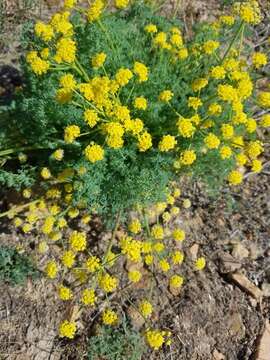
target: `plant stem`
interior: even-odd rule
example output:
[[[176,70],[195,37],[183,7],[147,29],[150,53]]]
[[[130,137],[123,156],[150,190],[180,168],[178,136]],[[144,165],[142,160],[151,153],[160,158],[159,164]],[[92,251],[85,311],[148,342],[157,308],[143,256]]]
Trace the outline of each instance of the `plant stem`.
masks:
[[[221,63],[225,60],[230,51],[238,37],[241,32],[243,27],[244,27],[244,21],[241,21],[241,23],[237,31],[236,32],[236,33],[228,47],[224,54],[223,59],[222,57]]]
[[[47,149],[47,147],[38,147],[28,146],[30,147],[13,148],[8,149],[0,151],[0,157],[3,156],[9,155],[14,153],[26,151],[42,149]]]
[[[115,239],[116,233],[120,224],[121,214],[121,210],[119,210],[119,211],[116,218],[115,226],[113,231],[112,236],[109,243],[104,259],[105,259],[106,262],[107,260],[107,258],[109,254],[111,251],[114,239]]]
[[[89,80],[90,80],[88,75],[81,64],[80,63],[77,59],[75,59],[75,63],[78,68],[79,68],[82,73],[83,77],[84,77],[85,81],[89,82]]]
[[[40,199],[39,199],[32,201],[23,205],[21,205],[17,207],[11,209],[5,212],[1,213],[0,214],[0,218],[3,217],[8,216],[8,215],[13,213],[16,214],[20,212],[29,206],[36,203],[40,201]]]

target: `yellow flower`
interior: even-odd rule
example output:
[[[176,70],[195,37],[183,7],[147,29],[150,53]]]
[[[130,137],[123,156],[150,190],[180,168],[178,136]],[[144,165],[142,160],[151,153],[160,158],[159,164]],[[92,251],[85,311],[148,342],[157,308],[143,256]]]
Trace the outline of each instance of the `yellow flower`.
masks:
[[[240,16],[242,20],[248,23],[256,25],[257,24],[261,21],[261,15],[259,5],[257,1],[255,0],[249,0],[241,3],[237,1],[234,5],[234,12]]]
[[[263,147],[260,141],[251,141],[247,147],[247,152],[248,156],[252,159],[254,159],[260,155],[263,151]]]
[[[152,250],[158,253],[162,252],[163,250],[164,252],[165,247],[163,243],[161,242],[157,242],[153,244],[152,245]]]
[[[169,90],[164,90],[164,91],[160,93],[159,98],[160,101],[165,102],[169,102],[172,98],[174,94]]]
[[[180,288],[182,285],[184,281],[183,277],[182,277],[179,275],[173,275],[170,279],[170,281],[169,282],[171,287],[176,288]]]
[[[67,62],[68,63],[72,63],[75,61],[76,53],[76,44],[72,39],[63,37],[57,42],[56,47],[57,50],[56,55],[54,58],[57,63]]]
[[[64,150],[62,149],[58,149],[54,151],[52,155],[52,156],[55,160],[60,161],[63,159],[64,155]]]
[[[35,25],[35,34],[39,37],[46,42],[51,40],[54,36],[54,32],[52,26],[48,24],[48,25],[41,22],[37,22]]]
[[[133,76],[132,72],[128,69],[122,68],[120,68],[117,72],[115,76],[115,78],[118,84],[122,87],[128,84],[128,83]]]
[[[195,110],[197,110],[201,105],[202,107],[202,101],[197,97],[189,97],[188,100],[188,107],[190,107],[194,109]]]
[[[84,151],[86,158],[92,163],[94,163],[103,159],[104,157],[104,151],[102,147],[101,146],[94,143],[92,143],[86,147]]]
[[[45,220],[43,226],[42,225],[41,231],[45,234],[49,234],[52,230],[55,222],[55,218],[52,216],[48,216]]]
[[[152,227],[151,232],[151,236],[152,234],[153,238],[157,240],[165,238],[164,237],[164,231],[162,226],[157,224],[156,224]]]
[[[49,169],[45,167],[43,169],[42,167],[41,174],[40,172],[42,178],[46,180],[50,178],[51,178],[51,173]]]
[[[185,138],[189,138],[192,137],[196,130],[196,129],[193,125],[192,121],[189,119],[187,119],[180,117],[177,123],[178,129],[180,135]]]
[[[153,262],[153,256],[151,255],[146,255],[144,259],[146,265],[148,265],[148,266],[152,264]]]
[[[219,139],[215,134],[211,133],[210,133],[205,137],[204,141],[205,145],[210,149],[216,149],[218,148],[220,144],[220,140]]]
[[[129,3],[129,0],[115,0],[115,6],[120,9],[123,9],[127,7]]]
[[[86,289],[82,291],[81,302],[85,305],[89,305],[93,306],[95,303],[97,299],[95,292],[93,289]]]
[[[252,161],[252,166],[251,170],[256,173],[259,173],[262,169],[262,162],[259,160],[256,159]]]
[[[221,23],[228,26],[232,26],[234,24],[235,20],[233,16],[228,15],[224,15],[220,17],[220,19]]]
[[[158,46],[159,47],[164,48],[164,45],[165,47],[167,41],[167,37],[166,33],[162,32],[160,32],[155,35],[157,36],[155,36],[153,41],[154,45]]]
[[[231,157],[232,155],[232,151],[230,147],[226,145],[225,145],[223,146],[222,146],[220,150],[220,154],[222,159],[227,159]]]
[[[65,8],[70,9],[74,7],[76,5],[77,1],[78,0],[65,0],[64,5]]]
[[[96,125],[99,119],[98,120],[98,115],[95,111],[91,109],[87,109],[86,111],[85,109],[84,115],[84,119],[87,124],[92,128]]]
[[[106,309],[102,314],[102,320],[105,325],[112,325],[116,323],[118,319],[117,313],[112,310],[108,309]]]
[[[64,266],[68,267],[66,268],[71,268],[73,265],[75,261],[75,254],[71,251],[69,250],[64,252],[62,257],[61,260]]]
[[[79,138],[80,132],[80,128],[76,125],[69,125],[71,126],[67,126],[64,131],[64,138],[65,142],[69,144],[74,142],[74,141],[78,136]]]
[[[86,247],[86,235],[84,232],[80,232],[76,230],[72,232],[69,238],[69,242],[71,247],[73,251],[84,251]]]
[[[188,199],[184,199],[183,202],[183,206],[185,209],[189,209],[190,208],[192,204],[190,200]]]
[[[47,252],[49,248],[46,242],[47,241],[43,241],[39,243],[38,246],[38,252],[41,254],[43,254]]]
[[[141,232],[141,224],[139,220],[137,219],[135,219],[131,221],[128,227],[129,231],[130,231],[135,234],[139,234],[137,233]]]
[[[21,219],[17,217],[15,218],[14,218],[13,222],[15,226],[16,227],[17,227],[21,226],[23,222],[22,219]]]
[[[93,22],[99,19],[99,18],[102,13],[104,6],[104,2],[101,0],[95,0],[90,7],[87,12],[87,17],[89,22]]]
[[[183,60],[187,58],[188,56],[188,52],[187,48],[183,48],[181,49],[177,52],[177,56],[179,60]]]
[[[101,67],[104,63],[106,59],[107,55],[103,52],[97,54],[92,58],[91,63],[92,61],[92,66],[97,69]]]
[[[158,350],[163,345],[165,340],[162,332],[158,330],[149,330],[151,329],[147,330],[145,336],[146,336],[146,340],[150,347],[154,349],[154,350]]]
[[[172,263],[175,265],[179,265],[183,262],[184,258],[184,254],[181,251],[177,250],[171,255]]]
[[[259,52],[255,52],[252,57],[252,62],[254,67],[257,69],[261,67],[266,65],[267,63],[267,55],[263,53]]]
[[[138,147],[140,152],[144,152],[148,150],[148,149],[152,147],[152,138],[150,134],[146,131],[144,131],[140,136],[139,134],[138,141]]]
[[[22,227],[22,231],[25,233],[27,233],[31,231],[32,229],[32,225],[28,223],[25,223]]]
[[[203,49],[206,54],[212,54],[220,45],[218,41],[209,40],[207,41],[203,44]]]
[[[22,193],[23,197],[27,199],[29,199],[31,196],[31,189],[24,189]]]
[[[223,66],[216,66],[212,68],[211,72],[211,76],[215,79],[224,79],[226,74],[226,72]]]
[[[137,262],[141,260],[141,250],[142,244],[140,241],[132,239],[134,238],[127,236],[122,238],[121,237],[120,243],[122,254],[125,254],[129,260],[134,261],[132,262]]]
[[[70,322],[66,320],[63,322],[62,322],[59,328],[59,333],[60,337],[66,337],[70,339],[73,339],[75,335],[76,331],[76,326],[75,322]]]
[[[56,277],[58,270],[57,265],[55,261],[51,261],[49,262],[48,262],[46,266],[45,271],[47,275],[50,279],[54,279]]]
[[[270,114],[266,114],[264,115],[263,115],[261,119],[260,124],[262,127],[270,127]]]
[[[226,124],[222,124],[221,129],[222,134],[223,138],[227,140],[232,138],[234,135],[234,127],[232,125]]]
[[[136,270],[132,271],[129,271],[128,273],[128,277],[130,281],[135,283],[140,281],[140,280],[142,276],[141,272],[140,272]]]
[[[230,85],[226,85],[220,84],[218,87],[218,95],[221,100],[231,102],[238,100],[238,95],[237,90]]]
[[[236,170],[234,170],[230,172],[228,176],[228,180],[231,185],[238,185],[242,182],[243,178],[243,175],[238,171]]]
[[[270,92],[260,92],[258,96],[258,101],[260,105],[264,108],[270,108]]]
[[[160,151],[163,152],[168,152],[170,150],[174,149],[175,145],[176,147],[177,141],[176,142],[175,137],[170,135],[164,135],[161,141],[160,141],[158,146]]]
[[[85,266],[90,273],[94,273],[95,272],[101,268],[100,259],[98,257],[94,256],[90,256],[87,260]]]
[[[249,118],[246,122],[245,124],[247,132],[250,133],[251,133],[255,132],[257,127],[257,123],[255,119]]]
[[[173,238],[175,241],[179,241],[181,242],[185,240],[185,234],[184,230],[183,230],[179,228],[177,229],[175,229],[172,234]]]
[[[158,31],[156,25],[152,24],[149,24],[145,26],[144,30],[149,33],[156,33]]]
[[[236,161],[238,166],[242,166],[246,164],[248,160],[247,156],[243,153],[240,153],[236,155]]]
[[[180,162],[184,165],[190,165],[194,163],[196,159],[196,154],[194,150],[185,150],[185,151],[181,153],[180,158]]]
[[[73,75],[71,74],[64,74],[60,79],[60,85],[68,92],[70,92],[76,89],[76,84],[77,86],[76,80],[75,80]]]
[[[195,263],[195,269],[198,270],[202,270],[204,269],[206,265],[206,261],[204,257],[201,257],[197,259]]]
[[[149,301],[145,300],[144,300],[140,302],[139,306],[139,310],[141,314],[142,314],[144,318],[149,318],[151,315],[153,311],[153,309],[152,305]]]
[[[60,299],[65,301],[70,300],[73,296],[72,291],[68,288],[64,286],[60,286],[58,290],[59,297]]]
[[[76,218],[79,214],[79,209],[75,208],[70,208],[68,212],[68,216],[72,219]]]
[[[165,259],[163,259],[159,261],[159,265],[163,272],[168,272],[170,270],[170,266],[169,262]]]
[[[208,82],[209,81],[205,78],[200,78],[195,80],[194,80],[192,84],[191,85],[193,91],[196,92],[200,91],[202,89],[206,86],[207,86]]]
[[[49,58],[50,52],[49,48],[44,48],[40,53],[40,55],[43,60],[47,60]]]
[[[134,107],[137,109],[142,110],[146,110],[147,106],[147,100],[143,97],[137,97],[136,99],[135,97],[134,103]]]
[[[106,292],[111,292],[115,291],[117,286],[118,282],[116,278],[108,274],[105,274],[99,278],[99,285],[102,290]]]
[[[170,38],[170,41],[172,45],[174,45],[179,48],[183,45],[183,40],[181,34],[177,33],[173,33]]]
[[[139,79],[139,83],[144,82],[148,80],[148,69],[144,64],[139,62],[136,62],[135,61],[133,70],[136,75],[138,75]]]

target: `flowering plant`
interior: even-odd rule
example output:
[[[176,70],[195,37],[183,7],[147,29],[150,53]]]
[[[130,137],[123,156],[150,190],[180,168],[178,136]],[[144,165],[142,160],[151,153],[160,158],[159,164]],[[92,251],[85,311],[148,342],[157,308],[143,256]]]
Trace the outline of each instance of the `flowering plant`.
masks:
[[[35,184],[41,197],[6,213],[13,216],[27,208],[24,220],[17,216],[13,221],[27,233],[36,227],[47,239],[39,243],[38,248],[42,254],[48,251],[50,242],[61,242],[63,230],[67,225],[66,217],[74,220],[81,212],[83,226],[90,221],[89,212],[102,214],[111,219],[118,213],[115,230],[105,252],[94,254],[90,252],[85,231],[71,230],[58,260],[57,256],[46,264],[45,271],[50,279],[55,279],[59,273],[59,261],[63,267],[63,276],[70,273],[83,285],[91,280],[91,286],[82,291],[80,300],[85,305],[94,306],[97,301],[96,287],[103,294],[115,292],[119,280],[108,271],[118,257],[123,256],[130,262],[150,267],[155,263],[162,272],[169,273],[173,265],[180,265],[184,259],[181,250],[167,251],[164,239],[173,238],[175,242],[184,240],[185,235],[182,229],[164,230],[158,219],[167,224],[179,211],[172,205],[180,193],[178,189],[168,190],[169,184],[185,173],[206,180],[212,185],[227,180],[233,185],[241,184],[245,166],[255,172],[259,172],[263,166],[259,157],[263,151],[263,143],[257,139],[256,130],[258,126],[266,127],[270,126],[270,115],[257,116],[259,108],[270,109],[270,92],[257,90],[255,85],[260,76],[257,71],[267,64],[267,56],[262,52],[247,52],[243,42],[247,27],[259,23],[261,19],[260,10],[255,0],[234,4],[233,15],[223,15],[215,23],[198,25],[191,39],[183,37],[179,20],[162,18],[141,1],[115,0],[117,12],[108,12],[104,0],[94,0],[87,8],[79,6],[75,0],[65,0],[65,10],[53,15],[48,24],[37,22],[27,33],[28,51],[23,64],[25,85],[16,98],[7,121],[1,142],[4,148],[0,153],[4,166],[0,173],[0,181],[5,184],[27,187],[22,191],[25,198],[31,198],[29,186]],[[119,238],[119,254],[112,253],[112,248],[121,216],[132,208],[138,212],[126,230],[127,234]],[[155,349],[159,348],[171,334],[148,329],[146,335],[148,343]],[[77,325],[67,320],[60,325],[60,335],[73,339]],[[154,204],[157,223],[150,228],[143,209]],[[141,279],[142,266],[136,266],[128,271],[128,280],[134,284]],[[103,311],[102,318],[105,324],[117,323],[117,314],[109,308]],[[72,301],[73,295],[71,288],[59,285],[59,297],[65,301]],[[152,305],[144,299],[139,306],[141,315],[146,318],[151,317]],[[181,288],[184,279],[176,273],[170,275],[169,287]],[[204,257],[196,259],[195,270],[204,269],[205,261]],[[19,174],[13,171],[17,155],[21,165]],[[132,235],[141,233],[144,227],[146,240]],[[77,262],[84,265],[73,268]]]

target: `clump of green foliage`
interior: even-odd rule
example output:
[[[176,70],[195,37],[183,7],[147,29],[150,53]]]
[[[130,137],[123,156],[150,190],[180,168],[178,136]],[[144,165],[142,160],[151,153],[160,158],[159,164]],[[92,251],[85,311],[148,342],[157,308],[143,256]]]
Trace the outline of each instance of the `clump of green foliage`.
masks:
[[[126,320],[122,320],[124,321],[116,328],[105,326],[102,327],[97,335],[91,337],[89,341],[88,352],[88,360],[97,360],[101,358],[105,360],[140,360],[146,348],[143,340],[139,333],[134,331]]]
[[[20,254],[15,248],[0,246],[0,281],[8,282],[13,285],[22,284],[26,281],[27,277],[37,278],[40,274],[33,264],[29,257],[23,254]]]
[[[71,205],[76,206],[80,200],[99,213],[110,217],[120,210],[130,209],[138,204],[145,206],[155,202],[164,200],[168,183],[187,171],[207,182],[211,188],[220,186],[235,164],[232,158],[222,160],[217,150],[208,151],[206,156],[202,148],[204,139],[209,131],[207,127],[203,130],[199,131],[191,138],[179,137],[175,151],[159,151],[158,145],[164,135],[170,134],[178,137],[175,125],[178,117],[190,118],[196,112],[187,104],[189,97],[196,96],[191,84],[197,79],[204,77],[210,72],[212,67],[220,64],[219,55],[209,56],[201,50],[208,41],[216,42],[220,37],[213,26],[203,24],[196,27],[194,37],[178,49],[186,49],[190,55],[182,60],[177,59],[177,48],[163,49],[156,48],[150,35],[144,29],[150,23],[155,24],[159,31],[168,34],[172,28],[181,29],[181,21],[158,16],[141,1],[136,1],[127,11],[105,16],[99,21],[87,23],[78,13],[73,14],[69,20],[74,32],[73,38],[77,48],[77,58],[80,65],[64,63],[57,65],[52,58],[49,71],[38,77],[24,58],[22,65],[25,83],[23,90],[17,96],[8,117],[1,120],[2,124],[5,129],[5,136],[2,140],[4,150],[12,145],[11,153],[3,151],[2,155],[8,158],[0,174],[0,183],[7,186],[24,187],[40,181],[40,169],[47,166],[55,176],[67,168],[75,170],[65,181],[75,184]],[[85,147],[92,141],[102,144],[107,141],[102,131],[88,131],[83,115],[89,104],[76,93],[72,94],[72,100],[63,104],[56,99],[61,78],[69,73],[78,84],[98,76],[107,76],[112,79],[120,67],[132,69],[135,61],[139,61],[147,66],[149,73],[148,81],[136,83],[135,79],[122,88],[118,101],[129,108],[133,117],[142,118],[146,129],[151,135],[153,146],[148,151],[140,152],[131,136],[127,132],[124,147],[114,148],[106,146],[104,159],[93,164],[82,155]],[[28,27],[23,39],[29,50],[42,51],[48,44],[41,37],[33,37],[33,27]],[[196,153],[197,159],[191,167],[183,166],[176,171],[173,167],[176,157],[184,151],[191,148]],[[69,144],[65,142],[63,136],[65,128],[71,125],[76,125],[81,129],[81,133],[90,133]],[[207,105],[200,112],[200,118],[207,118],[207,108],[218,84],[214,81],[200,93]],[[101,51],[107,55],[103,70],[91,67],[91,58]],[[132,108],[134,99],[141,96],[146,98],[149,105],[145,111]],[[159,100],[159,94],[168,88],[175,95],[167,106]],[[28,164],[19,165],[16,159],[18,152],[24,150],[29,156]],[[61,147],[65,152],[64,161],[55,161],[51,153]],[[229,116],[231,109],[226,106],[223,112],[223,117]],[[217,120],[214,127],[217,132],[220,125]],[[84,174],[79,173],[81,168],[85,169]]]

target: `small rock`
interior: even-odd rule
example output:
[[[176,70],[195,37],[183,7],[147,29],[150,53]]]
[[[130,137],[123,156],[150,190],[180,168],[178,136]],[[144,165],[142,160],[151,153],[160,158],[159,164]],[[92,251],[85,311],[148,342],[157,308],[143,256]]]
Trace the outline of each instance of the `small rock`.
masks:
[[[263,251],[255,242],[251,242],[250,247],[249,245],[250,251],[250,257],[252,260],[256,260],[258,257],[262,255]]]
[[[196,260],[197,258],[198,251],[199,249],[199,245],[195,243],[195,244],[190,247],[189,250],[192,260]]]
[[[144,325],[145,321],[144,317],[132,306],[130,306],[127,310],[127,312],[129,316],[131,322],[134,327],[135,328],[139,330],[139,329]]]
[[[254,298],[257,300],[261,299],[262,295],[262,291],[256,286],[244,275],[240,273],[234,273],[230,275],[231,279],[243,290],[249,294]]]
[[[240,262],[231,255],[230,254],[225,252],[221,252],[219,255],[219,262],[220,262],[219,266],[221,273],[225,274],[233,272],[241,268],[241,262]]]
[[[241,314],[239,313],[234,313],[229,317],[228,322],[228,327],[231,334],[231,335],[236,337],[240,339],[244,337],[245,333],[245,327],[243,323]]]
[[[181,292],[181,287],[179,287],[177,288],[170,285],[169,284],[169,289],[170,293],[174,296],[178,296]]]
[[[212,356],[213,354],[213,356],[212,360],[226,360],[225,356],[221,353],[215,349],[213,352]]]
[[[266,320],[264,330],[258,341],[258,345],[255,357],[255,360],[269,360],[270,356],[270,325],[268,320]]]
[[[268,297],[270,297],[270,283],[264,283],[263,282],[262,287],[263,296]]]
[[[238,243],[233,246],[232,256],[236,258],[237,259],[243,259],[248,257],[249,255],[249,250],[244,247],[241,243]]]

